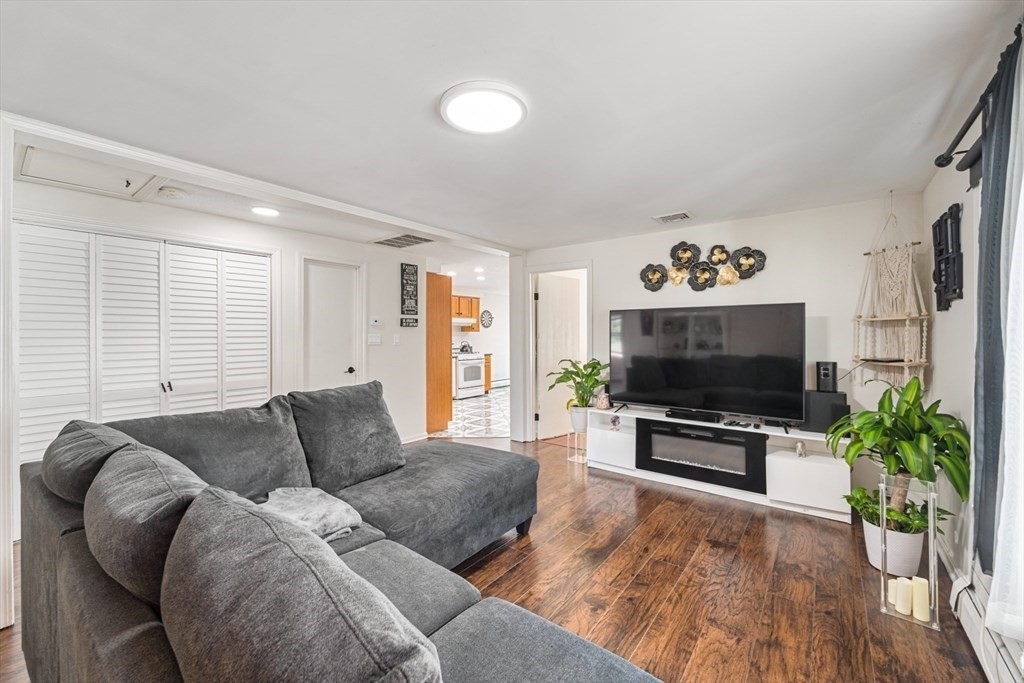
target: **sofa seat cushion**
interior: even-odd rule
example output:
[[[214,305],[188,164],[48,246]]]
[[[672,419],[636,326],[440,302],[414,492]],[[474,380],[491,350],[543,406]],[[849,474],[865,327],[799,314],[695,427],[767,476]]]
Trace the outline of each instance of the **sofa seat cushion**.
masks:
[[[89,489],[85,504],[85,527],[90,549],[107,574],[140,599],[158,607],[165,559],[179,522],[192,501],[208,485],[178,460],[144,444],[134,444],[110,456]]]
[[[575,683],[583,681],[604,681],[620,683],[657,683],[657,679],[618,656],[528,611],[499,599],[488,598],[468,609],[431,636],[440,658],[444,683],[517,683],[524,680],[533,683]]]
[[[346,487],[397,469],[404,464],[401,440],[383,398],[383,388],[378,380],[366,384],[305,392],[292,392],[288,396],[293,411],[295,424],[308,461],[312,485],[332,493]]]
[[[441,682],[435,647],[378,590],[346,566],[323,540],[281,517],[227,491],[211,486],[196,498],[182,520],[167,558],[161,609],[164,625],[185,681],[229,683],[259,681],[336,681]]]
[[[278,396],[259,407],[179,415],[169,415],[112,422],[108,425],[179,460],[209,484],[230,490],[252,500],[265,501],[268,492],[281,487],[309,487],[311,483],[304,453],[295,428],[287,397]]]
[[[382,540],[340,556],[346,565],[381,591],[416,628],[426,635],[430,635],[467,608],[480,601],[480,592],[464,579],[403,546],[388,540]]]
[[[75,420],[68,423],[48,446],[44,454],[42,468],[43,481],[52,492],[71,503],[83,504],[89,487],[105,462],[115,452],[136,441],[131,437],[113,428],[80,420]]]
[[[442,441],[427,441],[405,449],[406,464],[397,470],[339,491],[335,494],[355,507],[366,520],[384,532],[388,538],[409,548],[444,567],[453,567],[534,514],[536,510],[536,484],[539,468],[537,461],[522,455],[481,447]]]
[[[90,552],[84,530],[61,537],[56,573],[56,585],[58,597],[57,624],[60,650],[49,654],[58,661],[61,681],[103,681],[111,683],[173,683],[181,679],[176,660],[157,611],[136,598],[105,573]]]
[[[387,538],[383,532],[364,521],[360,526],[353,529],[352,533],[329,542],[328,545],[333,549],[336,554],[340,555]]]

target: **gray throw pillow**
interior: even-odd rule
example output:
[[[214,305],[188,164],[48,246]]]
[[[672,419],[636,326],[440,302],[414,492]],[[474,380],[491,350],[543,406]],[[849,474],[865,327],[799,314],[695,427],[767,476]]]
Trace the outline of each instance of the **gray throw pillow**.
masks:
[[[136,419],[109,423],[111,427],[122,431],[140,441],[173,456],[210,484],[230,490],[252,500],[263,501],[269,491],[282,487],[302,487],[311,485],[305,454],[296,432],[288,399],[283,396],[276,396],[260,407]]]
[[[441,675],[435,647],[378,590],[347,567],[326,543],[293,523],[227,491],[211,487],[197,497],[182,520],[167,557],[161,608],[164,625],[185,681],[216,681],[223,683],[262,681],[340,681],[441,682]]]
[[[179,461],[144,444],[134,444],[112,455],[103,466],[89,490],[85,500],[85,528],[89,549],[105,572],[138,598],[154,606],[159,606],[161,585],[167,552],[182,517],[194,498],[207,487],[206,483]]]
[[[307,392],[293,392],[288,395],[299,437],[306,454],[313,486],[332,493],[362,481],[388,473],[405,464],[401,440],[383,398],[383,388],[378,380],[366,384]]]
[[[131,437],[111,427],[74,419],[66,425],[49,445],[44,453],[41,472],[43,481],[51,492],[72,503],[83,504],[89,487],[105,462],[115,452],[136,441]]]

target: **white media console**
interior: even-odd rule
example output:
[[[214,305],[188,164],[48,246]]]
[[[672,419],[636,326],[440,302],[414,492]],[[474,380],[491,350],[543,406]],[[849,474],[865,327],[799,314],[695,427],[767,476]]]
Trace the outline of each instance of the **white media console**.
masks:
[[[841,496],[850,492],[850,469],[842,458],[835,458],[827,451],[824,434],[790,429],[788,433],[782,428],[763,426],[759,429],[666,417],[663,409],[623,408],[618,411],[590,409],[588,417],[587,450],[588,465],[594,468],[692,489],[847,523],[851,522],[850,508]],[[647,420],[688,426],[698,430],[721,432],[727,430],[768,436],[765,460],[765,494],[637,468],[637,418]],[[805,443],[806,455],[802,458],[795,453],[797,441]],[[612,419],[616,415],[619,419],[618,429],[613,429]]]

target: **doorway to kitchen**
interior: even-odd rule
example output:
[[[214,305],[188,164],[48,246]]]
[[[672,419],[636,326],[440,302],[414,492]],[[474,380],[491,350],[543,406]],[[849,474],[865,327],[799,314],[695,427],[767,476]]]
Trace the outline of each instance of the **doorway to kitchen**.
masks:
[[[432,438],[508,438],[510,434],[510,330],[508,257],[439,243],[423,246],[428,248],[428,307],[426,319],[428,340],[438,340],[428,346],[428,435]],[[430,388],[442,383],[442,367],[450,369],[450,398],[442,405],[443,396]],[[447,347],[441,342],[446,339],[450,340]]]

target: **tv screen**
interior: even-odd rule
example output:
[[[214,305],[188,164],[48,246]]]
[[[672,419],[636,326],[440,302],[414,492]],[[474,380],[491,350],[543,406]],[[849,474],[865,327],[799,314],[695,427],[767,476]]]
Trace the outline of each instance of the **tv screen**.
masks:
[[[612,400],[616,402],[748,416],[795,422],[804,419],[805,341],[805,320],[804,303],[679,308],[616,310],[610,313],[610,392]]]

